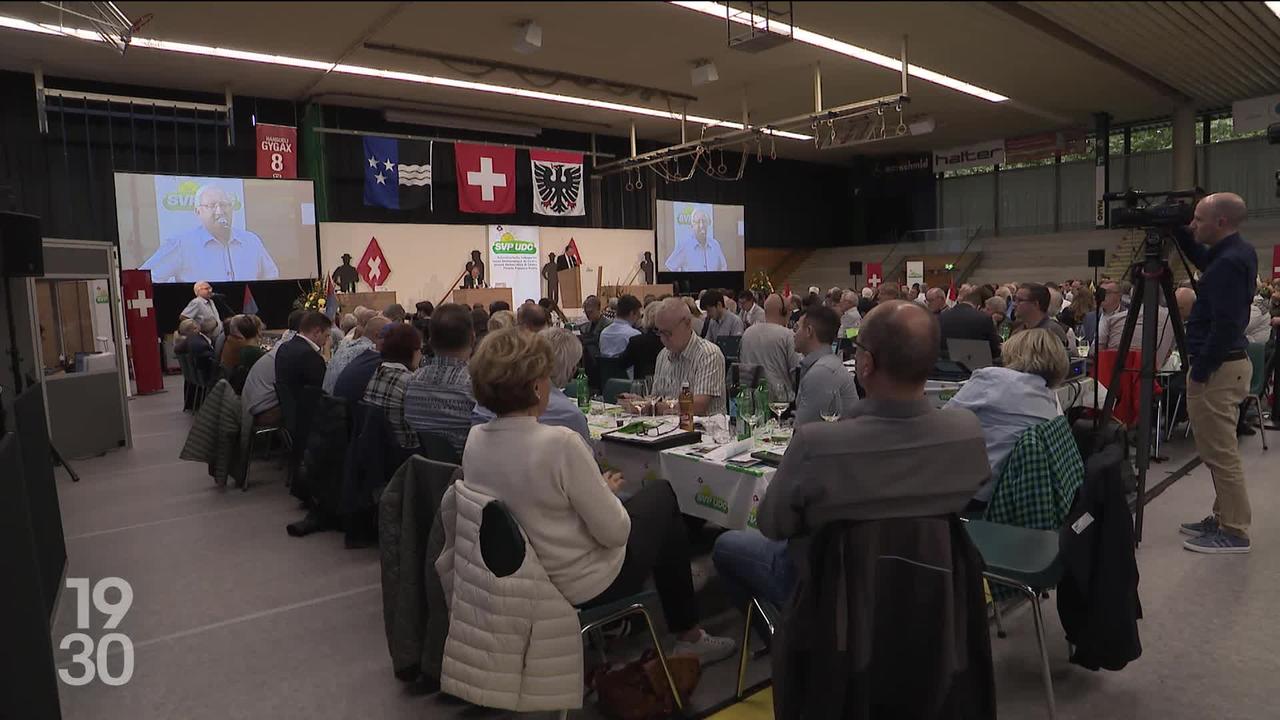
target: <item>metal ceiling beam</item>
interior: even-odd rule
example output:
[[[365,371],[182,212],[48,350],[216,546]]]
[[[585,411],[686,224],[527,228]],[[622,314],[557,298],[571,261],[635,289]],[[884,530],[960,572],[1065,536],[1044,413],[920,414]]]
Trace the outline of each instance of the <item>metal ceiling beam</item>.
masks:
[[[1149,86],[1179,103],[1190,102],[1188,94],[1158,78],[1141,68],[1069,30],[1036,11],[1017,2],[1005,1],[990,1],[989,5],[1013,18],[1130,76]]]

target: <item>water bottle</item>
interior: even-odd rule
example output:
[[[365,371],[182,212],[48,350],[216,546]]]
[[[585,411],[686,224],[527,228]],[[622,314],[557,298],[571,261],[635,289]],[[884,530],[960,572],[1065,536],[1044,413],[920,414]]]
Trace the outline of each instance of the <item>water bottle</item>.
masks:
[[[577,386],[576,390],[577,394],[577,402],[579,409],[585,412],[590,411],[590,390],[585,369],[580,369],[575,379]]]
[[[754,406],[755,414],[759,423],[763,425],[767,420],[769,416],[769,407],[770,399],[769,388],[767,380],[762,377],[758,382],[754,395]]]
[[[738,392],[737,403],[737,412],[736,416],[737,426],[737,439],[742,440],[750,437],[752,428],[753,402],[752,392],[749,387],[744,387]]]

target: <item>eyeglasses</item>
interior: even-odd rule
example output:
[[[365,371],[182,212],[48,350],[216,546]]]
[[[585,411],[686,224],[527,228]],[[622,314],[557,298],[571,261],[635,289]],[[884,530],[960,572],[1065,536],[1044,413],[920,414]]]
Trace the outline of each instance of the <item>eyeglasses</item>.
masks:
[[[865,352],[872,357],[873,361],[878,361],[873,350],[868,347],[858,339],[855,336],[851,341],[855,348]]]
[[[197,206],[200,208],[211,211],[217,209],[227,213],[233,209],[232,203],[228,202],[217,202],[215,203],[204,203]]]

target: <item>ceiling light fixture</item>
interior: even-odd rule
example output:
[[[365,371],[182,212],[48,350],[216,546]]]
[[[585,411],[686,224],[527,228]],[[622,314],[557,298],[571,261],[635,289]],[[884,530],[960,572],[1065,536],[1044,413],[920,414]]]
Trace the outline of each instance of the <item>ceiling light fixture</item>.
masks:
[[[1280,18],[1280,2],[1270,1],[1265,3],[1268,8],[1275,14]]]
[[[270,54],[147,38],[132,37],[129,45],[162,51],[245,61],[366,77],[370,77],[518,97],[678,121],[683,120],[708,126],[742,130],[746,127],[741,123],[645,107],[535,90],[362,66],[327,62]],[[32,22],[0,14],[0,27],[49,35],[60,35],[98,42],[103,42],[96,31]],[[798,133],[761,129],[764,134],[796,140],[811,140],[812,136]]]
[[[901,71],[901,60],[795,26],[771,20],[769,24],[771,31],[786,34],[789,28],[794,40],[832,51],[892,70]],[[909,65],[909,75],[936,84],[992,102],[1004,102],[1010,98],[980,87],[916,65]],[[670,4],[722,19],[728,14],[728,19],[738,24],[763,28],[763,18],[757,14],[754,24],[750,13],[732,9],[722,3],[678,0],[671,0]],[[1280,5],[1279,1],[1267,5]]]

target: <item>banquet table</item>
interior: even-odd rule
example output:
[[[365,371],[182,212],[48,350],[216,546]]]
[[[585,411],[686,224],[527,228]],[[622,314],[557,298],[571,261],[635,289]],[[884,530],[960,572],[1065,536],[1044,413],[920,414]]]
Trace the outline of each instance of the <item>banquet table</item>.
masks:
[[[665,481],[671,485],[683,514],[699,518],[728,529],[755,529],[756,510],[777,470],[767,464],[750,464],[749,453],[760,450],[770,450],[780,455],[786,451],[786,432],[766,433],[754,442],[734,449],[726,461],[711,455],[718,447],[705,433],[701,442],[660,451],[603,440],[603,434],[618,427],[618,419],[633,419],[616,406],[594,403],[588,421],[596,454],[605,469],[621,471],[625,477],[621,495],[630,495],[651,482]],[[1064,411],[1073,407],[1093,405],[1094,379],[1078,376],[1057,389],[1057,393]],[[927,393],[940,408],[954,395],[962,383],[932,383]],[[1099,404],[1105,403],[1105,388],[1100,388]]]

